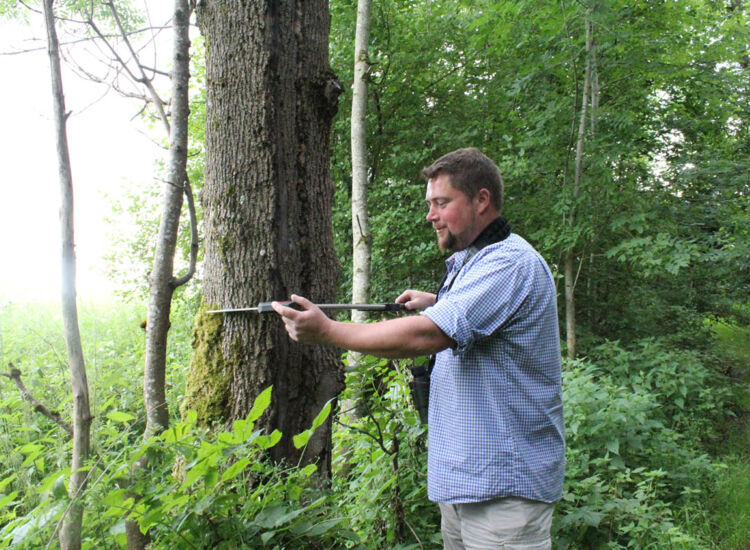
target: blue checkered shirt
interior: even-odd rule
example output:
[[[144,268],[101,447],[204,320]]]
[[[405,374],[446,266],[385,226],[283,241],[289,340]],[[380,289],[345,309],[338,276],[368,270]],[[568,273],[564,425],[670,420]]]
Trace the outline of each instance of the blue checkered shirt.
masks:
[[[561,361],[555,285],[547,264],[528,242],[513,233],[506,240],[484,247],[461,268],[466,250],[455,253],[446,261],[448,273],[436,304],[422,312],[456,342],[456,347],[439,352],[431,376],[428,447],[428,495],[431,501],[451,503],[479,502],[502,497],[513,496],[551,503],[561,498],[565,464],[565,451],[561,377]]]

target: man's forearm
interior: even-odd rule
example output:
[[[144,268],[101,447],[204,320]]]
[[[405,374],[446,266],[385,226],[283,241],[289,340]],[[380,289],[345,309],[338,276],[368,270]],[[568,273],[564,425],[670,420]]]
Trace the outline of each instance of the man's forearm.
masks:
[[[453,341],[440,330],[429,318],[420,315],[373,323],[355,323],[331,321],[326,330],[325,338],[327,342],[340,348],[377,356],[389,358],[402,358],[415,357],[435,353],[453,345]]]

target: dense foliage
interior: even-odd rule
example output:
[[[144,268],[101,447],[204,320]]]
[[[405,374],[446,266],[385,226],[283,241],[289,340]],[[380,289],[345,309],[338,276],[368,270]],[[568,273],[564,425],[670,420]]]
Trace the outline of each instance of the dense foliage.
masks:
[[[553,268],[559,269],[564,253],[572,248],[578,261],[577,300],[581,332],[600,338],[630,339],[657,334],[692,333],[702,314],[732,315],[731,304],[744,301],[750,287],[747,236],[748,182],[747,13],[722,2],[595,2],[419,2],[387,0],[374,5],[368,118],[371,173],[369,193],[373,236],[373,296],[390,300],[410,285],[432,289],[442,270],[423,208],[424,186],[418,170],[446,151],[469,145],[478,146],[499,163],[506,185],[505,214],[515,230],[539,248]],[[586,19],[593,20],[598,99],[586,137],[580,196],[572,189],[574,150],[582,92]],[[342,115],[337,122],[334,170],[339,192],[335,220],[342,258],[348,258],[348,119]],[[351,80],[351,45],[354,27],[355,1],[333,3],[332,60],[343,80]]]
[[[270,392],[262,393],[248,417],[229,428],[197,428],[192,413],[176,419],[169,430],[143,445],[138,356],[142,353],[141,307],[85,307],[82,320],[92,388],[94,449],[87,492],[84,539],[88,548],[121,548],[124,543],[124,517],[129,513],[152,532],[154,548],[440,548],[439,513],[426,499],[426,431],[412,407],[408,387],[410,361],[391,362],[367,357],[353,372],[344,398],[358,397],[357,412],[338,410],[334,474],[330,487],[319,483],[313,467],[273,466],[263,453],[280,435],[257,432],[252,425],[268,405]],[[607,342],[593,349],[589,358],[564,365],[564,392],[568,441],[567,472],[563,500],[558,506],[553,530],[557,548],[742,548],[750,538],[750,528],[726,491],[727,484],[746,483],[747,465],[718,457],[716,452],[734,396],[722,373],[706,364],[704,355],[648,338],[626,348],[620,342]],[[0,547],[39,548],[46,546],[68,501],[64,488],[70,443],[55,423],[27,406],[9,381],[4,381],[0,410],[0,518]],[[56,313],[47,308],[4,304],[0,313],[3,361],[16,363],[38,399],[57,404],[64,417],[69,410],[64,369],[60,363],[63,344]],[[170,403],[180,403],[188,356],[192,306],[175,311],[169,365]],[[143,453],[149,453],[152,470],[141,473],[132,489],[145,496],[136,506],[123,487],[131,465]],[[332,411],[324,409],[316,421],[321,422]],[[298,445],[305,445],[307,434],[298,435]]]
[[[374,301],[390,301],[407,287],[433,289],[444,268],[423,208],[424,186],[418,170],[444,152],[472,144],[498,161],[506,183],[505,214],[515,230],[540,249],[558,277],[566,251],[576,258],[579,358],[564,364],[567,470],[563,500],[558,504],[553,527],[555,548],[626,548],[743,549],[750,545],[750,467],[747,460],[750,356],[750,152],[748,82],[750,27],[743,2],[718,0],[558,2],[381,0],[373,4],[368,131]],[[336,420],[334,478],[323,484],[312,467],[270,464],[265,452],[279,436],[257,432],[253,425],[268,403],[264,393],[246,420],[209,430],[195,426],[191,413],[179,416],[190,352],[192,317],[198,303],[193,288],[178,297],[173,308],[168,360],[169,400],[173,421],[170,430],[142,444],[143,291],[155,233],[158,197],[145,189],[116,206],[113,218],[138,228],[118,238],[111,269],[125,287],[131,302],[83,307],[81,320],[92,398],[94,452],[85,499],[84,540],[87,548],[123,548],[126,516],[152,531],[153,548],[440,548],[439,511],[426,498],[426,432],[412,408],[408,388],[410,362],[367,358],[349,374],[343,401],[356,403],[356,411],[322,410]],[[0,548],[48,547],[65,506],[70,443],[56,423],[30,407],[8,378],[0,377]],[[68,417],[71,409],[59,315],[52,307],[0,303],[0,363],[14,362],[33,396]],[[334,225],[343,274],[339,297],[346,302],[350,292],[349,95],[343,94],[335,125],[332,171],[337,187]],[[355,0],[332,0],[331,64],[347,90],[352,78]],[[590,104],[580,189],[574,189],[575,149],[586,60],[585,23],[593,23],[597,101]],[[199,190],[202,171],[203,77],[199,44],[194,62],[191,180]],[[153,466],[131,487],[145,496],[136,505],[124,488],[132,463],[145,452]]]

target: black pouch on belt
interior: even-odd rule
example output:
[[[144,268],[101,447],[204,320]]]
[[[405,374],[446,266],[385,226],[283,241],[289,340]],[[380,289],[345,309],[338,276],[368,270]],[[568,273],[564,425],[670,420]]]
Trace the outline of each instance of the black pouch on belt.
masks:
[[[430,391],[430,377],[435,358],[433,354],[425,364],[410,368],[413,378],[411,384],[411,392],[415,407],[419,414],[422,424],[428,424],[429,395]]]

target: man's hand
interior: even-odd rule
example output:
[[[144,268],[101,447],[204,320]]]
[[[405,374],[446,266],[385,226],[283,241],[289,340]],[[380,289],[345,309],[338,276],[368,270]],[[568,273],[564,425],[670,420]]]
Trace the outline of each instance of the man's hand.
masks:
[[[434,305],[436,301],[436,295],[431,293],[415,290],[406,290],[394,301],[397,303],[403,303],[408,310],[421,310]]]
[[[301,307],[301,311],[284,306],[278,302],[273,302],[272,307],[281,317],[285,325],[286,330],[292,340],[300,343],[311,344],[323,344],[328,343],[327,333],[332,322],[320,309],[304,297],[292,295],[290,299]]]

